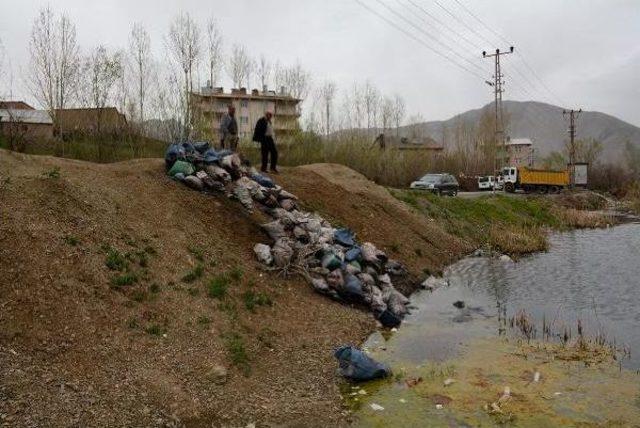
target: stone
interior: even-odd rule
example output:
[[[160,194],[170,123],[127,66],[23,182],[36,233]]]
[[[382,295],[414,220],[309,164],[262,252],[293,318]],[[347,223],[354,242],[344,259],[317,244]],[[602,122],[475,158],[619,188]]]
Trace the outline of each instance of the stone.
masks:
[[[227,369],[223,366],[219,365],[215,365],[207,372],[206,377],[207,379],[217,385],[222,385],[227,382],[228,374]]]

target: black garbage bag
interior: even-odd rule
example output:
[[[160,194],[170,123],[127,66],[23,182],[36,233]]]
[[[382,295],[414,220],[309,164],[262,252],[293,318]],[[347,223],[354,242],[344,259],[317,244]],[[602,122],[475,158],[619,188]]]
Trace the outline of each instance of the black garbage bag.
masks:
[[[341,375],[349,379],[357,381],[366,381],[386,377],[392,374],[391,370],[388,365],[375,361],[361,350],[350,345],[346,345],[337,349],[334,354],[339,363],[339,368]]]
[[[382,312],[376,316],[377,320],[385,327],[392,328],[400,326],[402,319],[397,315],[388,309],[387,309]]]
[[[165,163],[167,170],[171,169],[175,162],[180,159],[184,159],[186,153],[182,145],[173,143],[169,145],[165,152]]]

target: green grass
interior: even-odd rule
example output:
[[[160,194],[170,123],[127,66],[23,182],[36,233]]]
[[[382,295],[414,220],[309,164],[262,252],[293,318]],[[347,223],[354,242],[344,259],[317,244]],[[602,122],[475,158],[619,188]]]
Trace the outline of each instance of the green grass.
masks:
[[[121,253],[113,248],[109,248],[107,251],[107,255],[106,257],[105,264],[109,269],[119,271],[123,271],[127,267],[128,263],[125,256]]]
[[[226,350],[229,356],[229,358],[232,364],[243,369],[246,376],[250,373],[249,359],[244,340],[239,334],[235,333],[225,334],[224,340],[225,339]]]
[[[146,333],[150,335],[156,336],[160,336],[164,334],[165,330],[163,327],[157,324],[152,324],[145,329]]]
[[[225,274],[220,274],[215,277],[209,282],[208,287],[208,295],[212,298],[221,299],[225,297],[227,293],[228,288],[230,281],[229,277]]]
[[[161,290],[161,289],[159,285],[160,284],[154,283],[149,286],[149,291],[153,294],[158,294]]]
[[[202,316],[199,316],[197,322],[201,325],[209,325],[212,321],[210,317],[204,315],[200,315]]]
[[[242,298],[244,302],[246,309],[254,313],[257,306],[272,306],[273,303],[271,299],[266,293],[262,292],[256,292],[252,290],[248,290],[242,294]]]
[[[204,261],[204,254],[203,250],[197,247],[189,247],[188,251],[195,257],[197,261],[202,262]]]
[[[138,281],[138,277],[133,273],[126,273],[117,276],[111,279],[112,286],[116,287],[120,287],[129,286],[134,284]]]
[[[229,273],[230,278],[234,281],[239,282],[242,278],[244,273],[241,267],[237,266],[233,267]]]
[[[77,237],[70,235],[68,235],[63,238],[63,239],[66,244],[72,246],[77,246],[80,242],[80,241]]]
[[[182,281],[185,282],[190,283],[195,281],[203,276],[204,272],[204,266],[201,264],[197,264],[192,270],[188,272],[182,277]]]
[[[57,179],[61,177],[60,171],[60,167],[56,166],[57,167],[54,167],[50,170],[45,171],[41,174],[46,178]]]

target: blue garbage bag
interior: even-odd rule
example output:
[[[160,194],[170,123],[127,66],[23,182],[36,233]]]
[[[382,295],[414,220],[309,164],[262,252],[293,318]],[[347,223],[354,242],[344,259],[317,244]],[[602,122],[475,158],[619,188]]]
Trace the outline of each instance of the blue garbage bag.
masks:
[[[193,145],[194,148],[198,153],[203,154],[210,148],[210,146],[208,142],[194,142]]]
[[[353,346],[348,345],[338,348],[333,354],[338,361],[341,375],[349,379],[357,381],[366,381],[390,376],[392,372],[389,366],[385,364],[377,362],[363,352],[363,351]]]
[[[358,261],[361,259],[362,251],[360,247],[358,246],[354,246],[345,252],[345,261],[347,262]]]
[[[274,188],[275,186],[274,182],[270,178],[260,174],[256,174],[251,175],[251,179],[255,181],[262,186],[266,188]]]
[[[165,152],[165,164],[167,169],[171,168],[177,160],[184,159],[185,155],[185,151],[182,145],[174,143],[169,145]]]
[[[350,230],[346,228],[339,228],[334,233],[334,241],[346,247],[352,247],[356,245],[354,233]]]
[[[188,142],[181,143],[186,155],[192,155],[196,152],[195,148],[193,144],[189,142]]]
[[[388,328],[392,328],[400,326],[402,319],[397,315],[392,312],[388,309],[384,310],[384,311],[377,315],[377,319],[383,326]]]
[[[339,290],[340,295],[346,300],[358,302],[362,301],[364,298],[364,294],[362,288],[362,282],[354,275],[350,273],[344,273],[344,284],[341,290]]]
[[[211,148],[209,148],[209,149],[205,151],[203,155],[204,159],[204,163],[208,165],[214,164],[219,162],[221,158],[219,154],[215,149]]]

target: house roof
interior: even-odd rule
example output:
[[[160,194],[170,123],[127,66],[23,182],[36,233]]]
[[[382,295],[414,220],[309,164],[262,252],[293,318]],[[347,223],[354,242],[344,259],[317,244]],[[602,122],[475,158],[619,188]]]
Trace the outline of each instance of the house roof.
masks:
[[[45,124],[52,125],[53,122],[47,111],[43,110],[12,109],[0,109],[0,120],[3,122],[18,122],[22,123]]]
[[[23,101],[0,101],[0,109],[21,109],[34,110],[34,108]]]
[[[513,138],[506,142],[506,145],[533,145],[533,142],[528,138]]]

